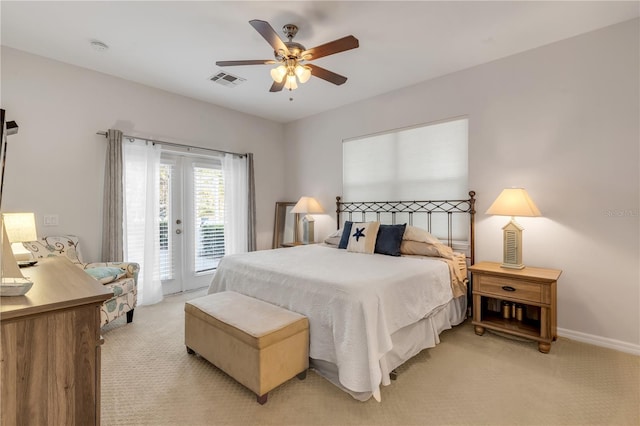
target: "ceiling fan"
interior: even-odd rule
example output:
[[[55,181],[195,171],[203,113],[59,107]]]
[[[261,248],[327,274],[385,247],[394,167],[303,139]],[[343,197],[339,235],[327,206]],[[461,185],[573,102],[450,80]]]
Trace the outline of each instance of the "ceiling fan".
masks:
[[[343,76],[307,62],[323,57],[359,47],[359,40],[350,35],[307,50],[303,45],[291,40],[298,33],[298,26],[291,24],[283,25],[283,31],[289,41],[285,42],[280,38],[268,22],[260,20],[250,20],[250,24],[274,49],[275,60],[253,60],[217,61],[216,65],[221,67],[230,66],[250,65],[279,64],[279,66],[271,70],[271,76],[274,81],[269,92],[277,92],[285,88],[291,90],[297,89],[297,80],[304,84],[312,75],[334,84],[339,85],[346,83],[347,78]]]

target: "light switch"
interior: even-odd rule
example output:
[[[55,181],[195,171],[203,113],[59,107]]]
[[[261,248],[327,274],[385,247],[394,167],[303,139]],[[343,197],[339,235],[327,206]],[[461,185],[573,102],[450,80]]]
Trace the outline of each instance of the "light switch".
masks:
[[[44,226],[58,226],[59,224],[59,219],[58,215],[45,215],[44,214],[43,219]]]

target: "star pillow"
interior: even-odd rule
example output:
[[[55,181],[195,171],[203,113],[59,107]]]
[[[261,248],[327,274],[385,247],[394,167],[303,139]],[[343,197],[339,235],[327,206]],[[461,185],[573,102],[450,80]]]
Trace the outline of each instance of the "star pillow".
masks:
[[[368,222],[364,223],[354,222],[351,227],[347,248],[347,251],[352,252],[372,254],[374,253],[375,245],[380,223],[378,222]]]

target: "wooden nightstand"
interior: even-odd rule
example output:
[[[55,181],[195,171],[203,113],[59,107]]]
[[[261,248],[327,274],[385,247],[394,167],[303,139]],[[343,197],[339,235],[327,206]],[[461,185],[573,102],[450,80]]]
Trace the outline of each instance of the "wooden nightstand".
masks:
[[[473,280],[473,322],[476,335],[483,335],[486,328],[538,341],[538,350],[543,353],[549,353],[551,342],[557,339],[557,307],[556,294],[557,280],[563,271],[551,269],[527,267],[521,270],[502,268],[499,263],[482,262],[469,267]]]

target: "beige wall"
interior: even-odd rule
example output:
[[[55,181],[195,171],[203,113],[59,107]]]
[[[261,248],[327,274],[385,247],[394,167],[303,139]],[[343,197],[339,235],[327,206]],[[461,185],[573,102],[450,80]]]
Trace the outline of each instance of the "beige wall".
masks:
[[[69,233],[79,235],[86,261],[99,261],[101,246],[102,200],[106,141],[95,132],[118,127],[127,134],[238,152],[253,152],[255,162],[258,248],[271,248],[274,203],[284,197],[283,125],[180,96],[103,74],[3,47],[1,59],[1,105],[7,112],[7,119],[16,121],[19,126],[18,134],[10,137],[2,207],[4,211],[35,211],[39,236]],[[59,226],[45,227],[42,220],[45,214],[59,214]]]
[[[503,187],[525,186],[545,217],[523,219],[525,264],[563,269],[559,287],[559,324],[561,335],[640,353],[639,144],[639,20],[634,20],[360,102],[286,125],[282,125],[101,74],[2,47],[1,101],[10,119],[18,122],[21,131],[10,139],[3,211],[32,210],[38,215],[38,235],[72,233],[80,235],[88,261],[99,259],[105,142],[94,132],[112,127],[150,137],[255,154],[259,248],[270,248],[274,202],[306,195],[317,196],[329,213],[316,221],[317,236],[322,237],[335,228],[334,200],[341,192],[342,173],[341,144],[343,139],[459,116],[469,117],[469,186],[478,192],[477,260],[501,260],[501,227],[508,219],[483,215]],[[60,226],[43,227],[43,214],[59,214]]]
[[[477,191],[477,260],[501,261],[502,252],[502,227],[509,218],[488,216],[483,214],[504,187],[524,186],[542,212],[543,218],[524,218],[524,264],[563,269],[558,291],[559,326],[563,335],[640,353],[639,196],[639,20],[634,20],[463,71],[288,124],[285,128],[288,178],[287,195],[291,201],[302,195],[317,196],[329,214],[315,220],[317,236],[323,237],[335,228],[334,197],[341,194],[342,171],[341,144],[343,139],[459,116],[469,117],[469,188]]]

